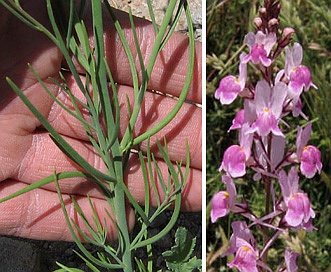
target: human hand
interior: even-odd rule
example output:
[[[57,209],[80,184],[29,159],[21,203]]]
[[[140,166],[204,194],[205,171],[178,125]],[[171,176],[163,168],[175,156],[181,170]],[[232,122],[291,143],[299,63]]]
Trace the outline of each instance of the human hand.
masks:
[[[47,78],[51,77],[58,79],[63,60],[61,53],[48,38],[26,26],[0,6],[0,75],[0,188],[0,199],[53,173],[55,166],[57,172],[77,170],[77,166],[60,151],[50,138],[48,133],[34,116],[14,93],[6,82],[5,77],[11,78],[52,125],[89,163],[101,171],[105,170],[100,157],[96,155],[80,123],[59,107],[43,89],[28,68],[27,63],[31,64],[50,90],[64,103],[70,107],[70,101],[65,93]],[[61,209],[54,184],[50,184],[0,204],[0,233],[25,237],[33,239],[58,240],[72,240]],[[184,189],[182,209],[189,211],[201,210],[201,163],[202,158],[201,147],[202,143],[201,139],[202,123],[201,108],[187,102],[173,121],[151,139],[151,146],[155,146],[156,139],[167,138],[169,155],[173,161],[185,160],[185,142],[187,138],[190,150],[191,166],[189,178]],[[188,58],[188,39],[181,35],[173,35],[158,59],[151,77],[149,88],[178,97],[185,80]],[[128,62],[118,37],[109,18],[105,20],[105,42],[106,56],[118,87],[121,108],[121,132],[127,125],[126,95],[132,96],[131,76]],[[87,212],[87,219],[91,217],[89,205],[86,195],[89,194],[99,213],[100,218],[107,217],[104,211],[108,205],[92,182],[82,179],[75,179],[60,180],[61,190],[70,216],[80,222],[69,200],[69,195],[73,195],[83,210]],[[152,127],[167,115],[175,102],[172,98],[148,92],[135,128],[137,135]],[[125,180],[132,194],[139,203],[144,204],[143,178],[137,155],[133,153],[129,160],[129,165],[125,174]],[[154,38],[153,27],[146,21],[137,18],[136,25],[143,55],[147,61]],[[196,43],[196,62],[194,76],[187,100],[201,104],[201,45]],[[44,1],[27,1],[23,7],[40,22],[44,24],[48,22]],[[121,12],[116,12],[133,51],[134,47],[128,16]],[[73,93],[80,98],[79,90],[71,74],[65,73],[66,79]],[[134,213],[128,206],[128,223],[131,228],[134,224]],[[159,164],[163,172],[167,175],[167,165],[160,159]],[[114,239],[116,231],[109,225],[109,236]],[[142,143],[142,150],[147,147]],[[86,24],[90,22],[87,17]]]

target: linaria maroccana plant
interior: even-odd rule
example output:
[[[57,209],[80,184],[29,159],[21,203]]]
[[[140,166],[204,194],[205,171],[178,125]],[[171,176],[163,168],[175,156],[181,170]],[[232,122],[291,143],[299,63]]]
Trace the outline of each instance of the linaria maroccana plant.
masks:
[[[179,162],[174,166],[168,155],[166,141],[162,144],[157,141],[157,147],[168,167],[169,176],[163,176],[157,162],[149,147],[149,138],[166,126],[176,115],[185,101],[192,78],[195,52],[193,28],[187,1],[170,0],[163,22],[159,25],[155,22],[151,0],[147,1],[156,36],[148,63],[145,66],[138,41],[133,18],[130,12],[130,20],[141,71],[141,83],[138,79],[138,70],[121,26],[108,2],[99,0],[91,1],[94,49],[89,45],[89,38],[83,17],[87,1],[82,0],[77,8],[73,0],[67,2],[46,0],[47,10],[51,26],[51,31],[29,15],[20,5],[19,1],[9,1],[1,0],[0,3],[27,25],[45,34],[60,50],[86,102],[78,99],[68,87],[65,77],[60,71],[61,82],[51,79],[70,98],[73,108],[68,108],[54,96],[31,66],[29,66],[35,77],[54,101],[73,117],[80,121],[91,143],[106,167],[106,172],[101,172],[88,163],[52,126],[11,79],[7,78],[8,83],[49,133],[55,144],[74,162],[85,171],[57,172],[54,164],[54,174],[39,181],[1,200],[2,202],[55,181],[63,211],[74,240],[82,252],[80,256],[85,260],[90,269],[97,271],[99,266],[110,270],[133,271],[135,260],[139,271],[154,271],[153,259],[150,255],[147,262],[134,257],[135,250],[142,247],[151,255],[151,246],[169,232],[177,220],[181,204],[181,192],[187,179],[190,165],[189,149],[186,145],[186,162]],[[135,136],[133,132],[142,104],[156,59],[158,55],[173,33],[181,12],[185,10],[189,31],[189,61],[185,83],[176,104],[165,119],[145,133]],[[134,93],[134,101],[127,100],[130,118],[123,137],[118,137],[121,120],[116,82],[105,59],[105,51],[103,37],[103,20],[102,13],[103,5],[109,13],[130,64]],[[99,218],[91,200],[90,205],[94,215],[94,222],[88,222],[83,211],[73,197],[72,201],[76,211],[84,223],[89,233],[85,233],[68,215],[59,186],[61,180],[75,177],[83,177],[95,183],[103,194],[109,205],[109,218]],[[124,172],[133,146],[138,146],[138,154],[143,173],[145,190],[145,206],[141,207],[131,194],[124,181]],[[166,227],[160,233],[150,237],[148,230],[149,225],[169,206],[173,206],[173,214]],[[126,210],[127,200],[134,209],[140,229],[135,237],[130,236],[126,219]],[[107,243],[107,234],[105,222],[114,224],[118,232],[118,244],[116,248]],[[80,237],[101,248],[96,257],[85,249]],[[200,267],[202,263],[194,258],[188,261],[191,250],[182,260],[192,267]],[[82,80],[73,60],[72,54],[86,72],[86,82]],[[151,186],[158,205],[153,212],[150,206],[150,186]],[[165,198],[161,199],[155,182],[160,182]],[[139,148],[139,144],[148,141],[146,155]],[[82,114],[82,109],[89,113],[90,122],[85,120]],[[60,264],[60,271],[75,271]],[[182,230],[178,237],[185,240]],[[157,181],[154,175],[156,171]]]
[[[280,2],[273,0],[264,0],[264,6],[259,9],[260,16],[254,19],[256,33],[250,32],[244,37],[244,43],[249,47],[249,52],[240,54],[239,77],[228,75],[221,80],[214,96],[224,105],[232,103],[238,96],[244,98],[244,107],[236,115],[229,130],[238,130],[239,144],[228,147],[224,152],[220,170],[226,189],[215,194],[211,200],[212,208],[210,216],[213,223],[231,212],[242,215],[247,221],[235,221],[231,224],[233,232],[229,242],[229,248],[222,256],[235,255],[234,259],[228,263],[229,268],[236,267],[240,272],[276,271],[268,265],[268,251],[283,232],[290,230],[295,231],[302,229],[309,231],[315,230],[312,224],[315,213],[311,207],[308,195],[299,188],[299,172],[306,178],[313,178],[316,173],[320,173],[322,167],[320,151],[314,146],[308,144],[311,133],[312,125],[302,110],[301,95],[304,91],[308,91],[310,87],[317,88],[311,81],[311,74],[308,68],[302,64],[303,50],[299,43],[291,44],[291,36],[295,33],[292,28],[280,29],[278,17],[281,9]],[[247,174],[247,169],[253,173],[253,182],[261,182],[264,186],[265,204],[263,216],[258,217],[251,208],[247,200],[237,201],[237,192],[234,179],[243,177]],[[277,271],[295,272],[298,268],[296,262],[298,254],[287,248],[284,252],[284,261],[276,267]],[[303,118],[307,121],[305,127],[297,126],[294,130],[286,120],[291,114],[293,118]],[[253,86],[254,78],[248,80],[248,64],[260,72],[260,79]],[[274,69],[277,58],[285,50],[285,61],[284,68],[279,70]],[[292,144],[287,141],[287,133],[297,129],[296,143]],[[261,241],[252,234],[257,232],[261,232]],[[255,232],[251,230],[256,227]]]

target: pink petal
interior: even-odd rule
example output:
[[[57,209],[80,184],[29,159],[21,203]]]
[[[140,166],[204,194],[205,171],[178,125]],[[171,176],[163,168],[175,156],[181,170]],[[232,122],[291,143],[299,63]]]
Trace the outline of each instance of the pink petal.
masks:
[[[286,272],[296,272],[298,268],[297,263],[296,265],[296,260],[299,255],[298,253],[294,252],[292,252],[288,247],[285,251],[285,257],[284,255],[286,266]]]
[[[235,206],[235,202],[237,197],[237,193],[236,189],[235,184],[231,177],[226,175],[223,175],[222,178],[223,183],[226,185],[226,189],[228,193],[229,197],[229,209],[231,209]]]
[[[252,126],[250,131],[248,132],[257,132],[261,136],[266,136],[271,132],[275,135],[285,137],[283,133],[281,131],[278,126],[278,123],[276,118],[270,110],[271,109],[266,108],[261,112],[259,113],[257,118],[255,122]]]
[[[248,35],[247,33],[244,39],[244,43],[250,47],[251,49],[255,43],[255,34],[253,32],[249,32]]]
[[[219,87],[216,89],[215,94],[215,98],[220,100],[221,104],[231,104],[242,90],[241,88],[240,81],[235,77],[231,75],[224,77],[220,82]]]
[[[239,111],[236,115],[232,122],[232,126],[228,129],[230,130],[228,131],[241,128],[242,126],[245,122],[245,114],[244,109],[243,109]]]
[[[296,82],[298,85],[303,86],[306,88],[304,89],[308,89],[311,83],[311,74],[309,70],[306,66],[302,65],[300,65],[294,68],[293,68],[290,74],[290,81],[292,82]]]
[[[231,146],[224,152],[223,159],[221,166],[219,170],[221,171],[222,169],[226,171],[230,176],[235,178],[238,177],[244,176],[246,172],[245,169],[245,163],[246,157],[244,151],[241,147],[237,145],[232,145],[234,146]]]
[[[302,222],[304,217],[304,209],[301,197],[297,195],[293,195],[289,201],[288,204],[288,209],[286,213],[285,218],[286,221],[290,226],[295,227],[299,226]]]
[[[314,176],[316,172],[320,172],[322,168],[321,158],[321,154],[319,150],[315,146],[309,145],[305,147],[304,146],[301,156],[301,162],[300,169],[303,175],[304,175],[308,178],[312,178]]]
[[[239,271],[246,272],[258,272],[256,259],[256,255],[253,248],[252,248],[250,244],[246,243],[246,245],[244,245],[240,246],[236,253],[236,255],[233,261],[228,264],[230,268],[235,266]]]
[[[302,61],[303,53],[302,47],[299,43],[295,42],[292,48],[292,55],[294,63],[295,66],[299,66],[300,65]]]
[[[220,191],[213,196],[211,201],[212,205],[212,208],[210,216],[211,216],[211,221],[212,223],[216,222],[218,218],[223,217],[229,213],[229,208],[228,210],[229,204],[229,196],[228,192],[224,191]]]

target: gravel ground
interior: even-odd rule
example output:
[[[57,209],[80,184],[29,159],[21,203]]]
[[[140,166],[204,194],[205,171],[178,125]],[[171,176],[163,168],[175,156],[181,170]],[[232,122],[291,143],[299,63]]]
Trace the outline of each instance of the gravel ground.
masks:
[[[73,251],[78,249],[75,243],[63,242],[38,241],[12,237],[8,237],[0,236],[0,271],[5,272],[17,271],[18,272],[43,272],[52,271],[59,268],[55,263],[57,261],[69,267],[75,267],[86,271],[90,271],[86,265]],[[202,233],[201,218],[201,213],[181,213],[175,228],[161,240],[156,243],[153,249],[155,258],[154,263],[156,265],[155,270],[167,271],[161,253],[171,248],[174,242],[174,237],[177,227],[184,226],[192,237],[197,237],[197,245],[193,253],[194,256],[201,258],[202,250],[201,246],[202,242],[201,237]],[[131,8],[133,14],[137,16],[149,19],[148,10],[145,1],[139,0],[126,1],[122,0],[109,0],[113,6],[126,11]],[[197,40],[201,40],[201,11],[202,1],[192,0],[189,3],[191,10]],[[153,1],[157,20],[163,16],[168,4],[168,0]],[[171,211],[167,211],[158,223],[151,228],[151,233],[156,233],[163,229],[171,215]],[[186,32],[187,27],[184,21],[181,21],[176,31]],[[137,251],[137,257],[143,258],[147,255],[142,251]],[[90,252],[95,252],[96,248],[90,245],[86,245],[90,250]]]

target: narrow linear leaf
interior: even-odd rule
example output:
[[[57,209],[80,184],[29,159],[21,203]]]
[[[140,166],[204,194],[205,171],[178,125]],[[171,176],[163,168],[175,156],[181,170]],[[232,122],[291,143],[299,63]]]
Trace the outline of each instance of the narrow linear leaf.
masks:
[[[174,199],[173,201],[174,207],[172,215],[167,225],[157,234],[156,235],[145,240],[140,241],[134,244],[132,243],[131,247],[133,250],[147,245],[152,244],[159,240],[164,236],[172,229],[176,222],[179,215],[181,206],[182,196],[180,192],[182,190],[178,190],[178,194],[174,195]],[[168,167],[169,171],[170,174],[176,187],[182,187],[183,182],[185,181],[179,182],[177,174],[173,166],[168,154],[159,142],[157,142],[158,149],[160,150],[162,156]],[[172,203],[165,203],[166,205],[162,207],[163,206],[160,207],[162,210]],[[155,213],[154,216],[158,216]],[[151,220],[152,222],[152,217]]]
[[[83,270],[76,268],[70,268],[58,262],[55,263],[60,267],[62,268],[60,269],[58,269],[53,272],[84,272]]]
[[[26,193],[51,183],[55,181],[54,175],[51,175],[39,181],[33,183],[20,190],[1,199],[0,198],[0,203],[1,203]],[[68,172],[62,172],[57,174],[57,179],[60,180],[68,178],[74,178],[79,177],[88,178],[92,178],[92,176],[86,173],[81,172],[77,171],[72,171]]]
[[[123,268],[123,264],[112,264],[104,263],[98,259],[93,256],[85,247],[78,236],[77,235],[75,231],[70,218],[66,209],[58,181],[58,175],[55,171],[54,174],[54,178],[56,186],[56,188],[59,198],[62,210],[64,215],[71,234],[74,240],[78,247],[87,258],[99,266],[111,269],[119,269]]]
[[[74,148],[72,148],[70,144],[66,142],[63,138],[51,125],[46,119],[35,107],[25,95],[10,78],[6,78],[9,84],[15,92],[21,99],[24,103],[42,124],[45,128],[51,135],[52,139],[59,148],[71,159],[78,165],[92,174],[99,178],[108,181],[115,182],[117,180],[103,173],[96,169],[87,162],[84,158],[80,156]]]
[[[175,30],[175,29],[178,24],[184,6],[185,4],[188,9],[187,2],[188,1],[179,1],[179,4],[175,15],[173,19],[169,29],[161,44],[160,48],[160,52],[161,51],[168,41],[172,35]]]
[[[185,9],[188,22],[189,34],[189,61],[188,68],[184,84],[180,95],[176,104],[175,105],[165,118],[152,128],[144,133],[136,137],[133,141],[132,145],[136,145],[147,139],[158,132],[168,124],[177,114],[184,103],[186,99],[189,89],[193,75],[195,54],[194,33],[193,26],[189,10],[186,5]],[[130,145],[122,140],[121,146],[124,151],[130,148]],[[151,69],[150,62],[147,68],[147,74],[150,75]],[[161,27],[160,30],[157,36],[161,34]],[[163,37],[156,37],[156,41],[158,38],[162,39]],[[153,60],[151,55],[151,61]],[[170,4],[172,4],[172,0]],[[125,134],[123,138],[124,140]],[[126,146],[123,145],[126,144]]]
[[[154,11],[152,4],[152,1],[151,0],[147,0],[147,3],[150,16],[154,29],[155,33],[158,33],[159,29],[159,28],[156,22]]]

